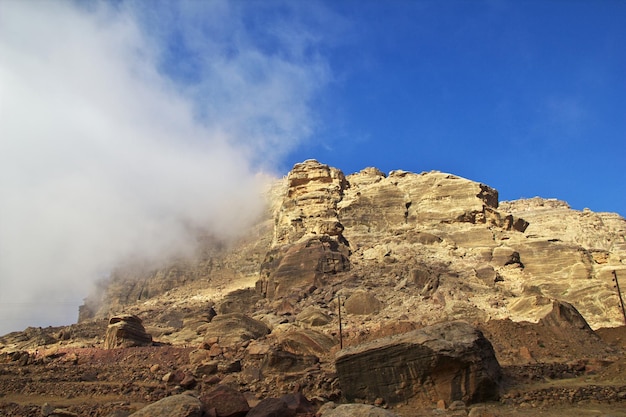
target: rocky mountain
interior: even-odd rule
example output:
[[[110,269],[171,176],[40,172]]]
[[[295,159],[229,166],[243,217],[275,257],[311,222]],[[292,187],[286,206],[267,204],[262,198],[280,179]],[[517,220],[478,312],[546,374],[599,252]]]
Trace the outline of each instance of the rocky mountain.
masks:
[[[227,296],[228,289],[256,287],[245,295],[255,302],[296,304],[303,294],[313,291],[323,292],[329,306],[338,295],[348,299],[356,292],[365,292],[373,299],[377,316],[393,320],[403,317],[425,325],[445,320],[472,320],[505,319],[536,322],[551,310],[553,299],[572,303],[593,328],[614,326],[624,323],[617,293],[613,286],[613,272],[626,278],[626,221],[617,214],[572,210],[564,201],[536,198],[499,203],[497,191],[486,185],[441,172],[413,173],[393,170],[388,176],[373,167],[347,176],[339,170],[312,160],[295,165],[287,177],[277,182],[268,193],[268,213],[244,240],[228,246],[221,246],[207,238],[197,259],[181,260],[159,269],[129,267],[118,270],[99,295],[88,298],[81,310],[81,319],[108,317],[132,306],[140,313],[142,304],[148,308],[153,300],[179,305],[175,293],[185,288],[199,292],[184,301],[210,303],[218,309],[229,310],[235,295]]]
[[[295,165],[286,177],[275,182],[267,191],[267,211],[254,227],[238,241],[225,242],[200,234],[196,256],[150,265],[121,265],[80,307],[78,324],[56,329],[29,328],[0,338],[0,361],[43,367],[52,374],[79,372],[70,366],[83,364],[80,373],[101,375],[103,399],[115,395],[116,376],[106,370],[122,359],[129,368],[118,373],[141,383],[135,391],[140,404],[179,393],[180,387],[197,389],[201,400],[171,399],[202,408],[202,399],[225,393],[208,393],[217,384],[255,396],[237,400],[248,413],[248,405],[295,391],[320,401],[345,399],[382,405],[413,404],[400,415],[422,415],[410,407],[434,405],[455,415],[454,402],[464,404],[501,399],[503,404],[515,406],[533,399],[551,401],[556,388],[519,394],[515,385],[550,378],[587,376],[603,368],[603,385],[623,364],[620,330],[610,329],[625,324],[613,278],[626,279],[626,220],[616,214],[572,210],[564,201],[536,198],[500,203],[495,188],[447,173],[392,171],[388,175],[373,167],[349,175],[312,159]],[[579,398],[605,398],[606,402],[626,400],[626,380],[611,378],[612,388],[592,389]],[[32,385],[10,369],[0,367],[0,388]],[[89,415],[101,415],[115,407],[93,405]],[[105,348],[127,353],[107,354]],[[558,388],[574,396],[571,388]],[[153,361],[147,372],[145,361]]]

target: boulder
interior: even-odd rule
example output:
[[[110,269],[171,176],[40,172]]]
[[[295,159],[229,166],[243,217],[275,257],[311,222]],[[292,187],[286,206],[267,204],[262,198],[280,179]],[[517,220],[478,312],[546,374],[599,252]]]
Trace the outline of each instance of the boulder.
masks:
[[[345,302],[344,306],[346,314],[366,315],[378,313],[382,308],[382,303],[371,293],[366,291],[358,290],[353,293]]]
[[[296,411],[290,408],[284,400],[276,398],[266,398],[261,401],[249,411],[246,417],[296,417]]]
[[[320,362],[319,357],[312,355],[305,355],[292,353],[278,348],[273,348],[265,356],[262,363],[262,371],[270,373],[301,372]]]
[[[570,328],[574,328],[587,331],[593,334],[593,331],[585,319],[572,304],[554,299],[552,306],[552,310],[544,317],[539,322],[539,323],[549,327]]]
[[[218,315],[206,326],[205,336],[205,340],[218,337],[220,346],[229,346],[249,340],[257,339],[270,333],[270,329],[262,322],[240,313],[232,313],[228,314]]]
[[[164,398],[143,408],[132,414],[133,417],[202,417],[202,403],[196,398],[186,394],[180,394]]]
[[[215,417],[241,417],[246,416],[250,409],[249,404],[242,393],[225,385],[220,385],[211,391],[200,396],[200,400],[206,410],[213,410]]]
[[[322,311],[318,308],[313,306],[309,306],[304,309],[296,316],[296,320],[301,323],[314,327],[315,326],[323,326],[331,322],[331,317],[327,314]]]
[[[456,321],[434,325],[403,334],[380,339],[340,351],[336,358],[336,368],[342,391],[347,400],[362,399],[372,401],[381,397],[387,404],[393,404],[411,399],[427,403],[433,403],[443,399],[447,404],[459,399],[468,403],[498,399],[501,370],[492,346],[479,330],[462,321]]]
[[[321,414],[321,417],[398,417],[398,415],[392,412],[376,406],[364,404],[342,404]]]
[[[338,343],[333,338],[323,333],[310,329],[297,329],[281,333],[277,338],[279,345],[285,350],[295,354],[320,356],[328,354],[333,346],[334,346]]]
[[[144,346],[152,344],[152,336],[146,332],[144,327],[140,318],[134,315],[119,315],[111,318],[107,329],[104,344],[104,349],[112,349],[120,347],[125,347]]]

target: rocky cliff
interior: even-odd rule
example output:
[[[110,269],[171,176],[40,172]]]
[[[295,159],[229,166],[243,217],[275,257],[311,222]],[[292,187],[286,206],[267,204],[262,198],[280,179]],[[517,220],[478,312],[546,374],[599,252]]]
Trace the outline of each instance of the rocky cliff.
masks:
[[[255,303],[270,308],[287,303],[296,315],[304,307],[303,298],[315,292],[322,309],[335,309],[338,296],[347,301],[356,292],[368,294],[374,313],[353,321],[362,321],[361,331],[369,332],[380,326],[380,318],[387,320],[407,319],[424,325],[446,320],[463,319],[473,321],[508,318],[536,322],[550,311],[554,299],[569,302],[577,308],[593,328],[618,325],[623,321],[612,279],[614,271],[626,279],[626,221],[617,214],[573,210],[562,201],[537,198],[499,203],[498,192],[489,186],[442,172],[413,173],[395,170],[386,175],[374,167],[347,176],[338,169],[310,160],[295,165],[287,177],[276,182],[268,194],[268,212],[244,240],[226,247],[207,239],[196,258],[179,261],[162,268],[119,268],[97,298],[92,295],[81,309],[81,320],[118,313],[132,306],[136,314],[164,301],[169,307],[170,330],[182,328],[198,308],[219,307],[247,294],[246,306],[251,310]],[[237,289],[241,291],[228,299],[227,294]]]

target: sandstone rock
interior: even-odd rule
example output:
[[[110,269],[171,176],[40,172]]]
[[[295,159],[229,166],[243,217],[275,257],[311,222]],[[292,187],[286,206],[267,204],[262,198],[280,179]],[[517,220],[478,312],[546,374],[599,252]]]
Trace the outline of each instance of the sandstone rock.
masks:
[[[539,321],[540,324],[553,327],[572,327],[580,330],[584,330],[595,335],[586,321],[574,306],[570,303],[554,300],[552,306],[552,311]]]
[[[216,417],[241,417],[246,416],[250,409],[249,405],[243,394],[236,390],[225,385],[220,385],[208,393],[200,395],[200,399],[206,410],[214,409]]]
[[[202,403],[198,399],[186,394],[180,394],[164,398],[143,408],[132,414],[133,417],[202,417]]]
[[[314,160],[308,160],[294,166],[287,177],[288,187],[276,220],[275,235],[273,245],[278,246],[294,243],[307,234],[335,236],[341,236],[343,228],[337,217],[336,206],[341,199],[348,184],[343,173],[339,170],[320,163]]]
[[[315,407],[301,392],[297,392],[293,393],[286,394],[280,397],[280,400],[286,403],[289,409],[293,410],[297,413],[315,413]]]
[[[323,287],[326,283],[325,278],[326,274],[336,274],[350,269],[349,250],[345,244],[326,236],[320,236],[288,246],[279,248],[269,252],[267,260],[262,266],[260,274],[264,277],[263,292],[270,299],[288,294],[296,288],[305,288],[310,286]]]
[[[219,305],[219,310],[220,314],[239,313],[247,314],[253,311],[255,305],[261,298],[259,294],[252,288],[242,289],[236,290],[227,294]]]
[[[303,371],[318,363],[319,363],[319,357],[312,355],[306,355],[296,354],[280,349],[271,349],[265,356],[262,365],[263,372],[274,373],[297,372]]]
[[[353,348],[347,348],[339,352],[336,358],[336,367],[344,396],[349,400],[359,398],[373,401],[379,397],[392,404],[413,398],[431,403],[441,399],[449,403],[459,399],[469,403],[497,399],[501,372],[493,348],[480,332],[464,322],[449,322],[424,328],[400,335],[369,342]]]
[[[287,404],[284,400],[276,398],[266,398],[260,402],[250,410],[246,417],[295,417],[297,412],[293,409],[289,408]]]
[[[333,346],[337,345],[337,341],[323,333],[310,329],[297,329],[281,333],[277,338],[278,344],[286,351],[299,355],[309,355],[320,356],[327,355]]]
[[[296,316],[296,320],[301,323],[314,327],[319,326],[323,326],[331,322],[330,316],[325,313],[318,308],[313,306],[309,306],[304,309]]]
[[[321,417],[398,417],[398,415],[388,410],[371,405],[363,404],[342,404],[334,408],[321,414]]]
[[[366,315],[378,313],[383,307],[381,302],[370,292],[359,290],[350,295],[348,299],[344,303],[346,314]]]
[[[131,315],[123,315],[119,316],[115,316],[110,319],[105,338],[104,349],[113,349],[119,347],[123,347],[144,346],[152,344],[152,337],[146,332],[141,320],[137,316]]]
[[[208,324],[205,334],[205,338],[218,337],[220,345],[225,346],[233,345],[239,343],[249,340],[257,339],[270,333],[269,328],[262,322],[251,318],[245,315],[238,313],[232,313],[217,316]]]

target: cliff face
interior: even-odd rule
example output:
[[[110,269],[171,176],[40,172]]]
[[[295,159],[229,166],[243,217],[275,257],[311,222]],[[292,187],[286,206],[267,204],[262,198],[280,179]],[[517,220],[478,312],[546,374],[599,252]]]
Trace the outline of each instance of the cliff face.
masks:
[[[379,303],[375,317],[393,320],[406,319],[423,324],[456,319],[483,321],[502,318],[537,321],[551,310],[553,300],[567,301],[576,307],[593,328],[622,324],[622,318],[612,280],[614,272],[626,279],[626,220],[615,214],[571,210],[565,203],[541,198],[499,203],[497,191],[485,185],[441,172],[415,173],[393,170],[388,176],[373,167],[347,176],[339,170],[309,159],[298,165],[269,192],[267,215],[249,235],[236,244],[220,248],[208,240],[196,259],[177,262],[163,268],[121,268],[103,288],[102,295],[89,297],[81,310],[81,320],[133,309],[137,312],[165,303],[175,311],[210,305],[219,307],[228,291],[253,286],[257,307],[271,311],[282,302],[288,302],[295,315],[305,306],[304,298],[314,299],[320,308],[331,308],[338,295],[348,299],[352,294],[365,291]],[[361,326],[373,328],[381,324],[369,319]],[[181,328],[189,313],[179,315]]]

